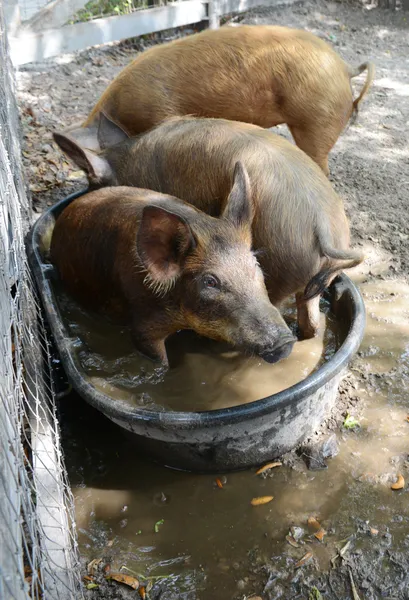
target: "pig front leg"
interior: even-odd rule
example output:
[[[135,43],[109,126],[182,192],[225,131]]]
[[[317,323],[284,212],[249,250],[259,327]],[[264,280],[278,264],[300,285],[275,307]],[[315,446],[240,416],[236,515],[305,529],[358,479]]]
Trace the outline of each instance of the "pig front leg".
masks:
[[[302,339],[308,339],[316,336],[318,332],[320,323],[320,309],[319,311],[320,296],[315,297],[307,301],[303,300],[303,292],[299,292],[296,294],[297,316],[298,325]]]
[[[145,321],[143,324],[135,322],[132,322],[131,327],[131,334],[133,343],[139,353],[155,362],[159,362],[163,366],[167,368],[169,364],[165,344],[166,335],[157,331],[155,325]]]

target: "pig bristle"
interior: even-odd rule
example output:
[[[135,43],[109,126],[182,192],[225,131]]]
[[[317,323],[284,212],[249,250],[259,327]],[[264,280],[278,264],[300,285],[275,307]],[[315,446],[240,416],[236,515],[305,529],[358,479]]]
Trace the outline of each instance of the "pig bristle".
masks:
[[[150,273],[147,273],[143,281],[144,285],[150,289],[154,295],[155,295],[159,298],[163,298],[165,296],[171,291],[174,286],[176,282],[177,277],[170,278],[166,280],[162,281],[157,280],[152,277]]]

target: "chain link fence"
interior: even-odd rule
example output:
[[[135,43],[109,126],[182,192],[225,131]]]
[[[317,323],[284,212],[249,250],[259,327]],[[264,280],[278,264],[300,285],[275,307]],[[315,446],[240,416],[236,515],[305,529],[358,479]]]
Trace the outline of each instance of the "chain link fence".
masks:
[[[51,356],[33,282],[28,267],[24,244],[24,238],[30,223],[31,213],[23,182],[19,137],[19,123],[14,91],[14,75],[9,58],[2,7],[0,2],[0,600],[43,599],[60,600],[82,598],[72,497],[61,452],[53,383],[50,376]]]

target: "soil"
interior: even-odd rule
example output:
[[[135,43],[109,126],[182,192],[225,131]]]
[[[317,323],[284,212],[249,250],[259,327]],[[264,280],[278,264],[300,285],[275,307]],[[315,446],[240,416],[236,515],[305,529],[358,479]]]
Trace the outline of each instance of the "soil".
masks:
[[[341,136],[330,156],[331,181],[344,200],[351,222],[353,243],[364,248],[368,261],[351,275],[360,285],[369,312],[366,337],[341,388],[336,412],[303,448],[282,458],[283,465],[264,478],[249,472],[230,474],[223,489],[218,489],[211,477],[172,472],[145,462],[134,453],[115,428],[72,394],[62,405],[63,438],[70,478],[75,496],[83,564],[98,556],[118,570],[123,565],[148,577],[159,575],[164,579],[151,579],[150,599],[216,600],[261,598],[346,599],[409,598],[409,510],[407,488],[395,492],[389,488],[401,472],[409,482],[408,447],[409,301],[409,223],[406,192],[409,181],[409,15],[353,3],[318,0],[255,10],[235,18],[236,22],[281,24],[307,29],[332,43],[341,56],[354,65],[371,59],[376,64],[376,79],[361,108],[358,120]],[[52,141],[51,132],[84,119],[109,82],[141,49],[192,32],[188,29],[93,49],[27,67],[18,72],[18,89],[24,133],[24,158],[35,213],[87,184],[82,174],[66,161]],[[137,592],[105,579],[99,570],[96,577],[101,587],[84,592],[88,598],[134,598]],[[339,454],[333,458],[320,456],[322,441],[336,431]],[[320,543],[306,524],[310,515],[317,517],[328,533]],[[274,501],[264,507],[248,509],[251,496],[274,495]],[[302,527],[304,532],[295,547],[285,539],[291,526]],[[324,470],[308,470],[304,455],[318,457]],[[349,413],[360,425],[347,430],[342,424]],[[308,552],[313,555],[301,566],[296,565]],[[164,518],[165,522],[155,534],[153,525]],[[362,77],[353,81],[356,91],[362,84]],[[289,137],[284,125],[277,132]]]

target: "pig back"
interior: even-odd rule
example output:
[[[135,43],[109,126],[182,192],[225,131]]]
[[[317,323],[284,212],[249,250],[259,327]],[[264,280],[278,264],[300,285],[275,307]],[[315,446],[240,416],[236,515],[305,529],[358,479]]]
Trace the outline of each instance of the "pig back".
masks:
[[[120,73],[107,89],[83,125],[90,125],[101,110],[113,118],[132,135],[148,130],[167,118],[179,115],[190,115],[221,118],[252,123],[266,127],[300,118],[312,100],[326,107],[325,98],[333,98],[328,104],[329,111],[337,98],[341,104],[346,100],[353,106],[348,71],[344,62],[326,43],[310,33],[285,27],[244,25],[237,28],[224,27],[219,30],[210,30],[149,49],[140,55]]]
[[[66,291],[87,308],[104,311],[114,317],[124,317],[127,309],[122,292],[123,277],[126,272],[133,272],[137,263],[132,251],[136,241],[136,236],[144,203],[144,197],[140,190],[130,190],[126,188],[116,187],[95,191],[73,201],[62,213],[56,221],[51,241],[50,256],[51,261],[57,268],[61,282]]]

